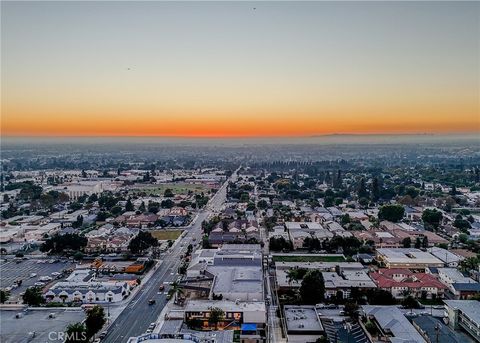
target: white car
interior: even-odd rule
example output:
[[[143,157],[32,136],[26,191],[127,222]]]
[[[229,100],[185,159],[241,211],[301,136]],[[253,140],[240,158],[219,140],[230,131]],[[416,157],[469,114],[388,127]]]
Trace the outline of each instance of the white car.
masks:
[[[55,277],[59,276],[62,274],[58,272],[52,272],[51,275]]]
[[[33,285],[37,287],[41,287],[45,286],[45,283],[44,282],[37,282]]]
[[[45,282],[51,281],[53,279],[49,276],[43,276],[39,278],[40,281]]]
[[[31,273],[30,276],[30,278],[34,278],[38,275],[35,273]]]

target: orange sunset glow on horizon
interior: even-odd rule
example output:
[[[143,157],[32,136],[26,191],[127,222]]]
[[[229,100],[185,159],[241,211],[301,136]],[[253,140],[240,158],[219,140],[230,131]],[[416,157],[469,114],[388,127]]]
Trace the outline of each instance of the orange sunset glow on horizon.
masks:
[[[125,136],[206,137],[288,137],[339,134],[480,133],[480,4],[475,2],[303,2],[267,2],[257,4],[253,12],[251,4],[239,2],[2,2],[2,73],[1,136]]]

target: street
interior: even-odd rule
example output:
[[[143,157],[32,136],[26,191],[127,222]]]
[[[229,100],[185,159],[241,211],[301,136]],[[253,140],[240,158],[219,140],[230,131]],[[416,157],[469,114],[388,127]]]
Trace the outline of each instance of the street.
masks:
[[[196,238],[195,243],[200,243],[202,236],[202,222],[207,219],[210,215],[221,210],[226,198],[227,180],[208,203],[205,210],[200,211],[195,219],[190,226],[186,229],[187,234],[171,248],[171,253],[165,253],[163,261],[159,264],[149,280],[142,284],[139,292],[135,294],[128,304],[112,324],[107,331],[107,335],[102,342],[115,343],[126,342],[131,336],[138,336],[146,332],[150,323],[156,322],[161,312],[168,301],[166,297],[169,288],[167,284],[163,292],[159,292],[159,287],[161,284],[172,283],[178,278],[177,271],[181,263],[180,255],[184,254],[189,244],[195,244],[191,239]],[[152,305],[147,304],[150,299],[155,299],[156,303]],[[230,178],[236,177],[236,171]]]

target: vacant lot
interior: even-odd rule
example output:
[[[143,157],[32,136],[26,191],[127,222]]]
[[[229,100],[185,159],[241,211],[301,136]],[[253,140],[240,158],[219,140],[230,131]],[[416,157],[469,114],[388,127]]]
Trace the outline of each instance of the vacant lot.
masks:
[[[298,255],[290,255],[292,256],[284,255],[274,255],[273,257],[273,261],[276,262],[345,262],[345,258],[342,256],[334,256],[314,255],[308,255],[304,256]]]
[[[174,194],[188,194],[190,191],[196,194],[205,193],[206,195],[211,188],[209,186],[197,184],[192,184],[181,182],[177,182],[175,183],[170,183],[155,185],[136,185],[131,189],[136,193],[145,193],[148,195],[159,196],[163,196],[166,189],[171,189]]]
[[[155,231],[151,231],[152,236],[159,240],[175,240],[182,234],[183,230],[153,230]]]

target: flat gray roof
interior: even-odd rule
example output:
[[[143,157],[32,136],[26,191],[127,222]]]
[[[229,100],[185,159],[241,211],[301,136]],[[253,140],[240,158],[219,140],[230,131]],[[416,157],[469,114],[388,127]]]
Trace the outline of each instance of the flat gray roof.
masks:
[[[315,331],[323,331],[323,327],[318,317],[316,310],[314,306],[303,306],[285,305],[284,310],[287,328],[288,331],[304,331],[308,332]]]
[[[5,310],[0,310],[0,342],[5,343],[41,343],[50,342],[49,332],[64,332],[69,323],[81,322],[85,316],[84,310],[72,311],[74,310],[51,310],[29,310],[20,319],[14,318],[16,314],[23,311]],[[35,338],[29,338],[28,332],[35,332]],[[48,318],[50,313],[55,313],[55,318]],[[57,338],[55,335],[51,338]]]

